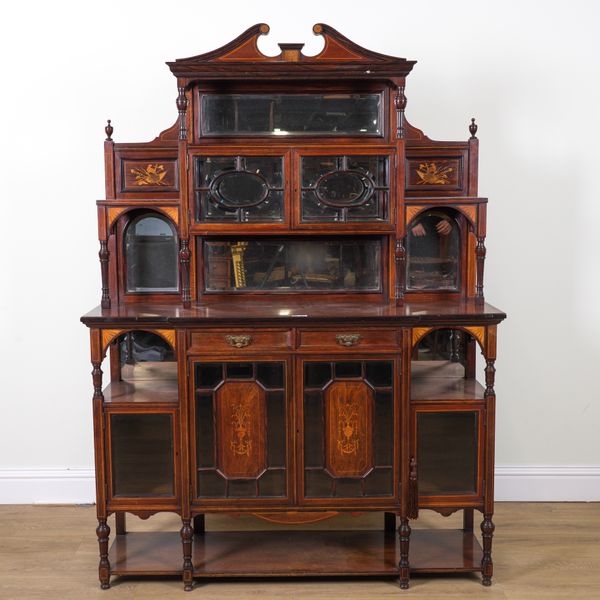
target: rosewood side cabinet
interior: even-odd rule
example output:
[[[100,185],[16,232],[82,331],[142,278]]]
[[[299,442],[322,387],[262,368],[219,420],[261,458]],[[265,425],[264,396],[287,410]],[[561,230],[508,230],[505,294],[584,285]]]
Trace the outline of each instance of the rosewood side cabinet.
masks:
[[[97,202],[101,276],[101,305],[80,319],[90,329],[100,585],[108,589],[113,576],[180,575],[187,591],[199,580],[210,577],[373,575],[399,577],[400,587],[407,589],[411,572],[480,572],[484,586],[492,584],[492,564],[496,334],[505,314],[483,300],[487,200],[478,196],[478,138],[474,118],[467,141],[433,141],[406,120],[405,80],[415,62],[366,50],[323,23],[312,28],[325,42],[317,56],[303,55],[302,44],[284,43],[278,56],[264,56],[256,43],[270,28],[260,23],[217,50],[167,63],[177,80],[177,122],[149,143],[115,143],[110,120],[105,129],[106,198]],[[252,514],[285,527],[249,534],[204,530],[204,515],[211,513]],[[344,512],[382,512],[381,531],[309,531],[303,526]],[[127,533],[125,513],[147,518],[162,510],[178,514],[183,524],[178,532]],[[410,524],[425,508],[446,515],[463,510],[461,530],[411,529]],[[484,356],[483,383],[476,378],[478,351]],[[474,524],[475,510],[481,513],[481,536]]]

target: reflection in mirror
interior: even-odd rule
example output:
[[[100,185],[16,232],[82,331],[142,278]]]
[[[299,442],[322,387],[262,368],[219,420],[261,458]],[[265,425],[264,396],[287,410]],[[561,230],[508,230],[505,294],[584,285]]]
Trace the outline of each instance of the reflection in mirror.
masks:
[[[412,221],[409,225],[407,247],[407,290],[455,291],[459,289],[460,275],[460,231],[458,222],[453,211],[435,210],[427,210]]]
[[[120,335],[116,342],[119,352],[121,380],[135,382],[168,380],[169,381],[177,380],[177,365],[174,352],[168,343],[161,337],[155,333],[143,331],[131,331]]]
[[[381,241],[377,239],[333,239],[255,238],[235,241],[204,241],[203,253],[205,266],[205,290],[241,292],[255,290],[265,290],[287,292],[318,291],[379,291],[381,287]]]
[[[240,136],[265,135],[347,135],[358,136],[383,135],[383,101],[381,93],[329,93],[325,94],[203,94],[201,101],[201,136],[236,135]]]
[[[126,228],[124,235],[124,250],[126,270],[126,291],[136,293],[150,293],[175,292],[179,291],[178,278],[178,241],[175,229],[167,218],[157,213],[145,213],[133,218]]]
[[[474,337],[469,333],[460,329],[436,329],[424,336],[416,345],[413,350],[411,364],[411,401],[476,400],[483,400],[484,388],[476,379],[476,361],[480,348]]]

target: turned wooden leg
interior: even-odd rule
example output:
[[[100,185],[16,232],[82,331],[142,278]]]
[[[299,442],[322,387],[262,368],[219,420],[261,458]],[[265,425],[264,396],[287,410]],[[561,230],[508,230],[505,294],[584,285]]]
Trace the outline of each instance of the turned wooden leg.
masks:
[[[195,535],[200,535],[205,533],[205,514],[200,514],[193,517],[193,529]]]
[[[108,589],[110,586],[110,564],[108,558],[108,545],[110,532],[110,528],[105,518],[98,518],[98,526],[96,530],[99,546],[100,557],[99,568],[99,578],[101,586],[101,589]]]
[[[481,564],[482,580],[482,584],[485,586],[490,586],[492,582],[493,570],[493,562],[491,557],[492,541],[495,526],[492,520],[492,513],[484,513],[484,519],[481,524],[481,528],[483,545],[483,555]]]
[[[115,517],[116,533],[118,535],[122,535],[126,534],[126,513],[121,511],[115,513]]]
[[[410,572],[409,569],[409,545],[411,530],[408,519],[403,517],[399,528],[400,548],[399,576],[400,588],[403,589],[408,589],[409,585]]]
[[[470,508],[465,508],[463,512],[463,531],[468,532],[473,532],[474,522],[474,509]]]
[[[191,591],[193,588],[193,574],[192,549],[193,535],[194,531],[191,525],[191,519],[182,519],[183,524],[180,533],[182,541],[183,551],[183,575],[184,591]]]

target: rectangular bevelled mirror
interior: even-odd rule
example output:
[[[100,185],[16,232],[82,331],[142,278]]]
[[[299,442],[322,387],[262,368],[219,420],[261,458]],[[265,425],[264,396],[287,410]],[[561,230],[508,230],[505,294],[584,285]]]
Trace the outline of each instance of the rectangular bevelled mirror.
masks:
[[[242,293],[249,291],[290,292],[380,292],[382,285],[382,241],[378,238],[258,238],[241,239],[201,240],[204,269],[204,292],[222,291]]]
[[[372,93],[331,93],[295,94],[289,93],[205,94],[201,95],[200,136],[284,136],[288,135],[371,136],[382,136],[384,131],[383,116],[383,96],[382,92]]]

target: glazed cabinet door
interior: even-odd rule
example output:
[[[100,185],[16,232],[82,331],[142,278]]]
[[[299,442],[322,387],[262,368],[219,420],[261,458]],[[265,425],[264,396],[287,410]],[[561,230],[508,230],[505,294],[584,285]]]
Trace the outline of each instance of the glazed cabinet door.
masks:
[[[289,371],[286,359],[262,360],[254,357],[243,362],[194,359],[191,364],[193,388],[191,414],[192,471],[192,487],[194,503],[203,505],[231,503],[257,505],[286,503],[289,496],[288,426],[289,414],[287,391],[289,387],[287,380]]]
[[[440,405],[417,406],[413,411],[413,426],[414,430],[413,449],[417,464],[419,499],[419,506],[478,505],[483,495],[483,470],[484,412],[482,407],[451,407]]]
[[[300,363],[298,376],[301,384],[299,409],[300,431],[299,457],[302,501],[306,504],[318,505],[339,504],[340,499],[346,499],[349,505],[373,505],[393,503],[398,494],[398,485],[396,464],[399,417],[395,401],[398,367],[395,357],[360,358],[350,355],[331,358],[303,359]]]
[[[178,430],[178,411],[134,411],[130,409],[122,410],[112,408],[106,411],[107,464],[107,488],[110,507],[137,507],[142,506],[147,509],[160,506],[165,508],[176,507],[179,493]]]

